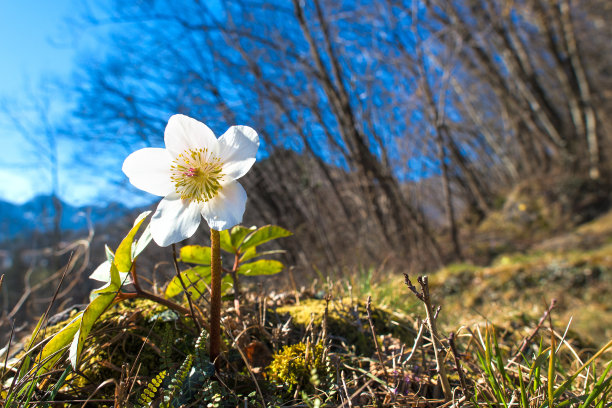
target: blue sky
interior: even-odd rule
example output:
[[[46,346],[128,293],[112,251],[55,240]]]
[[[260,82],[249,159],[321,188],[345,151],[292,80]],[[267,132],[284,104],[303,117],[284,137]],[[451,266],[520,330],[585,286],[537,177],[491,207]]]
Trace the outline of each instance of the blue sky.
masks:
[[[28,88],[34,93],[41,82],[49,81],[53,78],[68,78],[75,51],[67,41],[66,32],[62,33],[63,20],[70,9],[73,0],[0,0],[0,53],[3,61],[0,65],[0,99],[6,100],[11,107],[27,101]],[[0,149],[3,158],[0,162],[0,198],[15,202],[26,201],[36,194],[45,192],[45,183],[35,183],[37,162],[32,153],[30,144],[5,121],[0,128]]]
[[[78,52],[87,46],[92,37],[86,32],[76,36],[67,29],[66,19],[72,17],[80,2],[73,0],[0,0],[0,54],[2,58],[0,65],[0,99],[16,112],[20,112],[21,106],[29,105],[31,96],[35,96],[42,87],[52,87],[58,81],[69,81]],[[2,155],[0,162],[0,199],[21,204],[36,195],[49,193],[50,177],[48,167],[41,163],[36,144],[26,140],[0,112],[0,151]],[[66,141],[59,142],[60,177],[60,196],[70,203],[78,205],[94,202],[104,189],[111,187],[106,179],[92,176],[83,177],[82,172],[74,171],[70,166],[73,147]],[[51,96],[52,111],[49,116],[53,120],[61,120],[63,113],[68,110],[66,95],[57,88]],[[28,118],[24,112],[20,117]]]
[[[0,0],[0,53],[4,61],[0,66],[0,93],[9,95],[22,92],[26,84],[30,81],[36,82],[41,76],[52,75],[66,75],[70,72],[74,51],[68,42],[67,33],[62,28],[63,20],[69,13],[72,0]]]

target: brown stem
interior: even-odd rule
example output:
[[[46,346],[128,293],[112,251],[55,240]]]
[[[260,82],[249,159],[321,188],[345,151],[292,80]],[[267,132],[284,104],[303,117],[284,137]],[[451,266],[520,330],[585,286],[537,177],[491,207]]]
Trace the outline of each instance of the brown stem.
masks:
[[[425,306],[429,328],[432,339],[432,344],[437,365],[437,370],[439,375],[442,388],[446,401],[450,401],[452,398],[452,393],[444,364],[444,359],[441,353],[442,345],[440,341],[436,325],[436,318],[439,311],[434,313],[429,294],[428,278],[426,276],[417,278],[422,290],[423,302]]]
[[[182,278],[178,264],[176,253],[176,249],[175,244],[172,244],[173,262],[175,269],[176,274],[179,280],[187,298],[191,315],[195,325],[200,333],[202,329],[199,323],[194,310],[192,301],[190,293],[187,289]]]
[[[461,367],[460,361],[460,357],[456,347],[455,340],[455,333],[451,332],[448,339],[449,343],[451,349],[453,354],[456,367],[459,377],[462,390],[465,397],[469,399],[471,396],[470,391],[467,386],[467,382],[463,371]]]
[[[139,283],[138,276],[136,272],[136,264],[135,260],[134,260],[130,269],[130,273],[132,277],[132,282],[137,292],[143,291],[142,290]]]
[[[376,350],[382,370],[383,370],[386,379],[388,382],[390,378],[386,369],[384,362],[378,342],[374,325],[371,312],[371,296],[368,296],[367,300],[366,307],[367,316],[374,342]]]
[[[220,250],[220,236],[219,232],[211,228],[211,293],[210,316],[210,360],[215,363],[215,368],[219,369],[217,359],[220,353],[220,345],[221,341],[220,334],[221,295],[221,273]]]
[[[138,298],[138,297],[148,299],[165,306],[183,315],[191,315],[190,311],[186,308],[169,300],[146,291],[142,290],[138,290],[137,292],[129,293],[122,292],[118,293],[116,299],[120,301],[125,299]]]
[[[232,277],[234,286],[234,306],[236,310],[237,316],[240,317],[240,299],[241,295],[240,292],[240,288],[237,271],[240,263],[239,253],[235,254],[234,264],[232,269],[230,273]]]
[[[413,292],[418,299],[422,301],[425,307],[429,329],[432,339],[432,344],[437,365],[437,369],[441,385],[446,401],[450,401],[452,398],[452,393],[444,364],[444,360],[440,350],[442,347],[437,330],[436,321],[440,308],[439,306],[436,311],[433,310],[433,306],[431,302],[429,291],[428,280],[428,276],[418,276],[417,281],[421,287],[420,293],[412,283],[408,275],[404,273],[405,283],[409,289]]]
[[[557,300],[553,298],[550,305],[541,317],[535,329],[531,334],[531,335],[525,338],[524,339],[515,355],[509,360],[508,364],[514,363],[525,351],[530,343],[531,343],[553,309],[557,305]]]

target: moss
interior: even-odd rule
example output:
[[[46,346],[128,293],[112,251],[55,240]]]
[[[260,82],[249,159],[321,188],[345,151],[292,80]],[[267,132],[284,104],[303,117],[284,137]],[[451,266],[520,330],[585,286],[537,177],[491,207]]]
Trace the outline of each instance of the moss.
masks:
[[[354,346],[355,352],[368,355],[375,351],[366,311],[365,304],[361,302],[352,302],[348,299],[343,299],[339,301],[330,301],[329,306],[327,324],[330,337],[349,346]],[[276,313],[291,316],[294,325],[303,329],[309,326],[311,321],[315,327],[321,327],[325,311],[326,301],[321,299],[304,299],[298,304],[281,306],[276,309]],[[409,324],[385,309],[372,306],[372,321],[378,335],[390,334],[407,342],[412,341],[415,334]]]
[[[268,378],[272,381],[278,384],[288,385],[288,391],[292,391],[297,386],[308,392],[314,390],[314,383],[320,383],[323,378],[327,382],[334,382],[330,377],[331,373],[326,354],[324,345],[320,342],[315,345],[306,344],[302,342],[296,344],[286,346],[279,352],[274,355],[273,360],[267,370]]]
[[[572,327],[576,330],[575,337],[585,344],[601,345],[609,339],[610,332],[607,328],[612,315],[608,299],[612,284],[612,246],[606,245],[598,249],[586,251],[577,249],[569,252],[537,251],[526,253],[511,253],[500,256],[488,267],[458,264],[441,270],[430,277],[434,302],[442,304],[441,323],[454,329],[457,325],[468,326],[475,323],[489,321],[501,326],[507,326],[517,319],[535,324],[554,297],[558,302],[553,314],[555,325],[564,327],[573,318]],[[521,310],[521,316],[516,315]]]
[[[141,299],[119,302],[104,313],[94,327],[90,338],[86,341],[82,358],[81,368],[83,376],[77,377],[75,385],[82,386],[97,385],[109,378],[117,377],[123,364],[139,364],[139,376],[152,377],[156,375],[163,369],[177,367],[165,367],[181,360],[193,349],[193,344],[197,336],[192,321],[179,316],[174,312],[152,301]]]

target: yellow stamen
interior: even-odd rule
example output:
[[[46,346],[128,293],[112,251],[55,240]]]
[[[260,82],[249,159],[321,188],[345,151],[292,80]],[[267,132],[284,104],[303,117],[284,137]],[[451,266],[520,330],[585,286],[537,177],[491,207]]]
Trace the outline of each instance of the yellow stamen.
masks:
[[[194,200],[198,202],[205,202],[214,197],[220,188],[220,179],[224,176],[222,173],[222,165],[219,159],[211,154],[205,149],[190,149],[185,151],[175,158],[171,167],[171,179],[175,186],[176,193],[180,194],[181,199]]]

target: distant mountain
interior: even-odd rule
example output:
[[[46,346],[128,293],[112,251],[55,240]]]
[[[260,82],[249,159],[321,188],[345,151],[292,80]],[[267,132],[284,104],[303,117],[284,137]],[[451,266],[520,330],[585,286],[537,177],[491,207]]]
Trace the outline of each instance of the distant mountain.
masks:
[[[48,195],[40,195],[23,204],[19,205],[0,200],[0,242],[36,231],[43,233],[52,230],[55,213],[52,196]],[[61,230],[86,230],[88,217],[94,225],[109,222],[130,212],[130,209],[119,203],[110,203],[104,206],[96,206],[90,205],[76,207],[66,203],[62,202]]]

